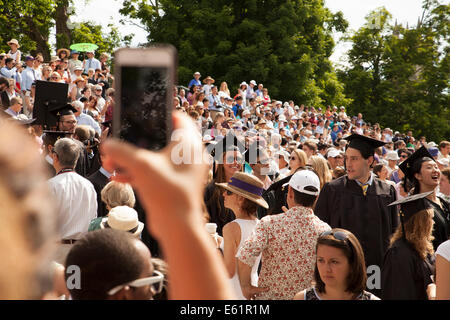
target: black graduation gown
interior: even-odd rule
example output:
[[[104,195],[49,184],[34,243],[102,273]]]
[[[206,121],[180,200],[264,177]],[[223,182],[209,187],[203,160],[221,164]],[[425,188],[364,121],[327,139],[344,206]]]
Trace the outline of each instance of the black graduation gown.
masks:
[[[85,145],[81,142],[79,140],[73,139],[79,146],[80,148],[80,154],[77,161],[75,168],[75,172],[82,176],[83,177],[87,177],[89,172],[89,160]]]
[[[219,206],[212,197],[214,192],[215,188],[219,188],[215,184],[214,180],[207,185],[204,194],[204,201],[208,212],[210,217],[210,223],[217,223],[217,233],[222,237],[222,230],[225,225],[229,222],[233,221],[235,218],[235,214],[231,209],[225,208],[222,194],[219,199]]]
[[[266,209],[258,205],[257,213],[259,219],[267,215],[273,215],[278,214],[283,212],[281,207],[285,206],[288,207],[287,200],[288,186],[283,186],[288,183],[291,179],[292,175],[284,178],[271,184],[269,188],[263,192],[262,196],[269,206],[269,209]]]
[[[446,241],[450,238],[450,208],[448,203],[443,198],[439,197],[443,207],[442,209],[439,205],[428,199],[426,199],[431,205],[434,210],[434,218],[433,216],[434,223],[433,230],[433,234],[432,234],[434,238],[433,243],[434,250],[436,251],[438,246],[442,243]]]
[[[395,241],[391,247],[387,251],[384,259],[384,263],[382,269],[382,276],[381,287],[382,293],[381,298],[384,300],[428,300],[426,291],[429,284],[432,283],[431,277],[434,273],[434,257],[429,254],[426,260],[423,260],[409,242],[402,238]]]
[[[323,221],[327,223],[333,228],[342,228],[350,231],[357,237],[364,251],[365,257],[366,267],[375,265],[381,268],[383,261],[384,255],[389,246],[389,240],[399,224],[399,220],[396,206],[387,207],[388,205],[396,200],[396,193],[394,187],[374,177],[372,183],[367,190],[366,196],[364,196],[362,189],[355,180],[350,180],[347,176],[343,176],[324,185],[319,195],[314,211],[317,216]]]
[[[146,218],[146,213],[143,207],[137,192],[133,190],[135,195],[136,201],[135,207],[134,207],[138,214],[138,219],[145,224],[144,228],[141,235],[141,241],[147,246],[151,253],[152,257],[164,259],[164,254],[161,249],[158,242],[149,231],[150,226]]]
[[[105,217],[108,213],[108,211],[105,204],[101,199],[101,192],[104,187],[108,184],[109,180],[107,177],[98,170],[98,171],[87,177],[87,178],[93,185],[97,194],[97,205],[98,203],[97,209],[98,207],[97,216],[100,217]]]

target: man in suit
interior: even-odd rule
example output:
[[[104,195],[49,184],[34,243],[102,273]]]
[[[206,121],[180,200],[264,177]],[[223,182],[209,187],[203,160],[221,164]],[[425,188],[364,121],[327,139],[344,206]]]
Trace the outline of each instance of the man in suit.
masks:
[[[108,211],[106,207],[106,204],[102,201],[101,196],[101,192],[102,190],[110,180],[111,176],[115,173],[107,171],[102,165],[98,170],[91,175],[87,177],[87,178],[93,185],[97,194],[97,202],[98,206],[97,217],[103,217],[107,215]],[[100,162],[103,163],[104,159],[104,155],[100,152]]]

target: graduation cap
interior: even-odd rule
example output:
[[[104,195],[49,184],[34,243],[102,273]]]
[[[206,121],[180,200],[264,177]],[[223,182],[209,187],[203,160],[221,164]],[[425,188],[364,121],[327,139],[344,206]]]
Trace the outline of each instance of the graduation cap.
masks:
[[[219,140],[218,139],[216,144],[210,144],[207,149],[209,153],[213,156],[214,160],[214,161],[218,161],[221,162],[222,160],[222,156],[224,152],[232,150],[234,151],[236,147],[237,147],[242,154],[245,152],[245,147],[243,143],[230,131],[231,132],[228,132],[226,136]]]
[[[37,80],[36,83],[36,88],[35,101],[33,111],[33,118],[36,118],[35,124],[42,125],[45,130],[50,130],[57,126],[58,119],[53,112],[57,109],[66,106],[68,100],[67,96],[68,88],[68,84],[59,83]]]
[[[250,164],[256,164],[257,162],[257,158],[260,157],[263,152],[265,146],[264,144],[261,140],[257,139],[252,142],[244,153],[245,161],[246,162]]]
[[[43,130],[44,135],[43,136],[44,145],[50,145],[54,146],[54,145],[59,139],[64,138],[69,134],[70,134],[70,132],[58,131]]]
[[[407,179],[414,182],[414,174],[420,171],[421,166],[423,162],[428,161],[434,161],[433,157],[432,157],[425,146],[423,146],[416,151],[409,157],[398,166],[404,174]]]
[[[77,108],[76,110],[71,104],[66,104],[64,105],[57,105],[50,108],[49,109],[50,112],[57,117],[57,118],[59,122],[60,117],[67,115],[72,115],[77,112]]]
[[[220,140],[217,141],[217,143],[210,143],[206,148],[213,158],[213,178],[217,177],[216,176],[216,162],[223,163],[223,153],[230,151],[234,151],[236,147],[237,147],[242,155],[245,151],[245,146],[230,130],[227,135]]]
[[[400,205],[400,216],[403,224],[404,223],[409,220],[412,216],[420,211],[425,210],[431,207],[430,203],[424,199],[428,196],[434,192],[434,191],[427,192],[410,196],[404,198],[391,203],[387,206]]]
[[[385,142],[384,142],[367,137],[362,135],[357,134],[353,134],[343,139],[349,141],[348,148],[353,148],[359,150],[363,156],[368,154],[369,155],[373,155],[375,149],[384,145],[385,145]]]

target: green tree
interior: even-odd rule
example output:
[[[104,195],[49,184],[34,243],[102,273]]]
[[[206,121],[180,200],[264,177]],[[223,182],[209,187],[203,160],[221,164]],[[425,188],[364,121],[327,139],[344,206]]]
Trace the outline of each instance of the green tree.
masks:
[[[411,129],[416,136],[425,136],[430,140],[448,139],[450,135],[449,118],[449,103],[448,80],[450,79],[448,33],[450,5],[441,5],[438,0],[424,1],[424,11],[416,26],[410,28],[390,23],[390,14],[383,8],[372,12],[367,18],[367,23],[351,37],[353,45],[348,53],[349,67],[338,72],[339,79],[345,83],[345,95],[353,100],[349,107],[350,113],[354,114],[360,112],[364,114],[364,118],[371,123],[378,122],[383,126],[390,127],[403,132]]]
[[[7,42],[14,37],[18,40],[21,46],[20,51],[28,53],[35,54],[39,52],[43,54],[44,58],[49,59],[50,55],[49,42],[50,29],[54,26],[54,22],[52,18],[55,10],[55,1],[51,0],[36,0],[32,1],[24,0],[0,0],[0,32],[0,49],[7,52],[9,49]]]
[[[91,22],[79,23],[75,24],[70,22],[70,18],[74,13],[72,0],[36,0],[32,1],[26,0],[0,0],[0,39],[0,52],[6,52],[10,49],[6,42],[15,37],[21,45],[20,51],[34,55],[38,53],[42,53],[46,61],[50,60],[51,50],[49,42],[50,30],[56,26],[56,48],[69,48],[71,43],[84,42],[92,42],[99,45],[99,51],[112,53],[117,48],[123,45],[129,45],[133,35],[122,37],[119,32],[117,27],[109,24],[110,31],[106,33],[102,31],[102,27]]]
[[[131,40],[131,36],[129,36],[122,38],[119,32],[117,27],[111,24],[108,24],[109,32],[105,33],[101,25],[94,24],[93,22],[84,22],[79,24],[72,30],[71,35],[73,43],[93,43],[99,46],[96,52],[97,57],[103,52],[111,53],[112,52],[119,47],[123,45],[129,45]]]
[[[138,0],[123,1],[122,15],[139,20],[148,33],[148,43],[170,43],[178,49],[179,59],[178,79],[181,84],[188,83],[194,71],[213,76],[217,83],[226,80],[234,96],[241,81],[255,79],[269,89],[269,95],[278,99],[293,99],[299,103],[319,105],[336,104],[343,104],[347,102],[343,94],[343,88],[336,76],[329,60],[334,44],[331,34],[333,30],[344,31],[348,25],[341,13],[333,15],[320,0],[303,1],[299,0],[269,0],[265,1],[249,0],[217,1],[195,0],[162,0],[158,1]]]

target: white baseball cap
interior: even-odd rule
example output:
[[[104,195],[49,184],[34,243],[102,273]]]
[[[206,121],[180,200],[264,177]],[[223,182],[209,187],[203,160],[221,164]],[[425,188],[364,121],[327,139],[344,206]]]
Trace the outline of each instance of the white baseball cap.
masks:
[[[309,170],[300,170],[295,173],[291,178],[289,182],[283,186],[289,185],[295,190],[299,192],[311,195],[319,195],[320,191],[320,181],[317,175],[313,172]],[[317,192],[305,190],[305,188],[309,186],[315,187],[317,190]]]
[[[327,156],[329,158],[333,158],[337,157],[341,154],[340,151],[334,148],[330,148],[328,151]]]
[[[250,83],[250,84],[257,85],[256,81],[255,80],[251,80]]]

